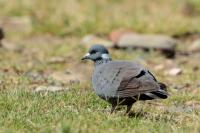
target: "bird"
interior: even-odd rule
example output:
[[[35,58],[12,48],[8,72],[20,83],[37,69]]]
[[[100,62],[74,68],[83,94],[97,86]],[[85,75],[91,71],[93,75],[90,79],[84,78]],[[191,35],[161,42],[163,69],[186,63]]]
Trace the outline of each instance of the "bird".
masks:
[[[110,113],[111,114],[115,111],[118,106],[126,106],[127,108],[125,114],[129,114],[134,103],[140,100],[145,101],[145,100],[162,99],[166,99],[169,95],[167,91],[167,86],[163,83],[159,82],[149,70],[142,65],[136,62],[123,60],[112,60],[112,59],[106,47],[100,44],[93,44],[89,49],[88,53],[83,56],[82,60],[90,60],[94,62],[94,68],[92,76],[92,86],[95,93],[102,99],[106,101],[111,104],[111,108]]]

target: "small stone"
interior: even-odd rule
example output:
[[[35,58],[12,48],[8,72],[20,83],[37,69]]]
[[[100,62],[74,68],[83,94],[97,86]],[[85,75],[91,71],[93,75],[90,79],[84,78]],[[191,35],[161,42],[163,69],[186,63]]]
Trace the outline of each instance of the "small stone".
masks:
[[[158,64],[160,65],[155,66],[155,70],[163,70],[165,68],[163,64]]]
[[[59,72],[55,72],[50,75],[51,78],[64,84],[73,83],[81,83],[79,82],[84,80],[84,79],[82,75],[78,73],[72,72],[68,72],[70,71],[65,72],[57,71]]]
[[[189,47],[189,51],[192,52],[199,52],[200,50],[200,39],[198,39],[194,41]]]
[[[84,39],[81,40],[81,44],[87,47],[88,48],[95,44],[101,44],[105,46],[106,47],[112,47],[113,45],[114,44],[110,41],[106,39],[101,38],[95,35],[88,35],[82,38]]]
[[[22,52],[24,48],[22,45],[20,45],[16,44],[4,39],[4,40],[1,41],[2,47],[7,50],[9,51]]]
[[[112,42],[117,43],[117,42],[121,37],[122,36],[125,34],[130,33],[134,33],[129,29],[124,28],[121,28],[114,30],[110,33],[108,37]]]
[[[49,92],[47,91],[51,92],[64,91],[69,89],[70,88],[66,88],[58,86],[40,86],[36,87],[34,91],[37,92]]]
[[[149,50],[151,49],[161,51],[165,56],[170,58],[174,57],[175,53],[175,48],[177,41],[174,39],[168,36],[162,35],[145,35],[133,33],[125,33],[127,34],[123,34],[120,38],[119,37],[117,42],[115,42],[115,47],[120,48],[128,48],[128,49],[132,48],[136,48],[145,50]]]
[[[58,63],[65,63],[66,61],[67,60],[63,57],[53,57],[49,59],[48,62],[49,63],[53,64]]]
[[[180,75],[182,72],[183,71],[179,68],[174,68],[170,69],[167,73],[168,75],[175,76]]]
[[[179,90],[186,89],[190,87],[192,85],[189,83],[183,83],[185,84],[175,85],[173,87],[174,89]]]
[[[32,23],[30,17],[26,16],[22,16],[24,17],[9,17],[1,18],[0,23],[1,26],[4,27],[5,31],[17,32],[30,33],[32,29]]]

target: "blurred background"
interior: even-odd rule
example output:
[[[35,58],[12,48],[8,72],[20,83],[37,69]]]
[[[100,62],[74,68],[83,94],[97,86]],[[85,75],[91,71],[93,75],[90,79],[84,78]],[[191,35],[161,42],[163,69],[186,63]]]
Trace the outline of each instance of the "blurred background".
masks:
[[[46,1],[36,0],[0,0],[0,90],[14,90],[43,91],[49,90],[52,91],[63,90],[63,88],[76,88],[80,91],[85,91],[87,96],[92,94],[90,82],[93,66],[92,62],[82,62],[81,58],[92,44],[102,44],[109,48],[111,56],[115,59],[134,60],[140,62],[152,71],[160,81],[164,82],[169,86],[169,90],[174,96],[167,102],[162,104],[170,106],[180,105],[182,110],[182,105],[190,107],[200,108],[200,81],[199,77],[200,73],[199,69],[200,47],[200,0],[156,0],[152,1],[148,0],[98,0],[94,1],[86,0],[50,0]],[[192,125],[191,128],[199,128],[196,124],[196,120],[192,119],[194,111],[190,114],[187,114]],[[10,110],[5,108],[4,102],[9,100],[5,98],[0,100],[2,101],[2,111],[9,112]],[[2,118],[2,128],[7,125],[7,120]],[[184,122],[181,126],[184,127],[188,121],[183,118]],[[9,97],[7,93],[2,93],[3,96]],[[50,122],[54,123],[54,115]],[[75,93],[71,92],[72,98]],[[172,122],[175,127],[179,126]],[[78,106],[85,106],[83,103]],[[27,98],[31,101],[32,97]],[[177,93],[181,95],[176,96]],[[28,101],[25,105],[30,103]],[[113,131],[115,131],[114,124]],[[10,105],[15,101],[13,100]]]

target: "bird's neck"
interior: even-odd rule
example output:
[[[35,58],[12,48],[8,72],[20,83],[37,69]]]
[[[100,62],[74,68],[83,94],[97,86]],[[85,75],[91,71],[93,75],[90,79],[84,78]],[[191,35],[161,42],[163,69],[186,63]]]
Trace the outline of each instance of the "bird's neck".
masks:
[[[104,59],[96,60],[94,63],[95,67],[96,66],[107,63],[113,60],[110,58],[105,58],[107,59]]]

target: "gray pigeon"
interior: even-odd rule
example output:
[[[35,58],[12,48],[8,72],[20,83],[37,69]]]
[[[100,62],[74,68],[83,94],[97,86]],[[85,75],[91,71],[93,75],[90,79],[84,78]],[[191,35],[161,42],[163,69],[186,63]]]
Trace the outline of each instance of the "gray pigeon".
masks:
[[[154,76],[147,69],[141,65],[134,62],[120,60],[112,61],[108,51],[104,46],[100,45],[93,45],[89,50],[89,52],[81,59],[84,60],[90,60],[94,61],[94,70],[92,78],[92,82],[93,88],[96,94],[101,98],[105,100],[111,104],[112,106],[111,111],[111,115],[118,105],[126,105],[127,107],[126,113],[127,115],[130,111],[132,107],[133,103],[134,103],[138,100],[146,100],[161,99],[165,99],[169,96],[168,95],[165,84],[158,82]]]

